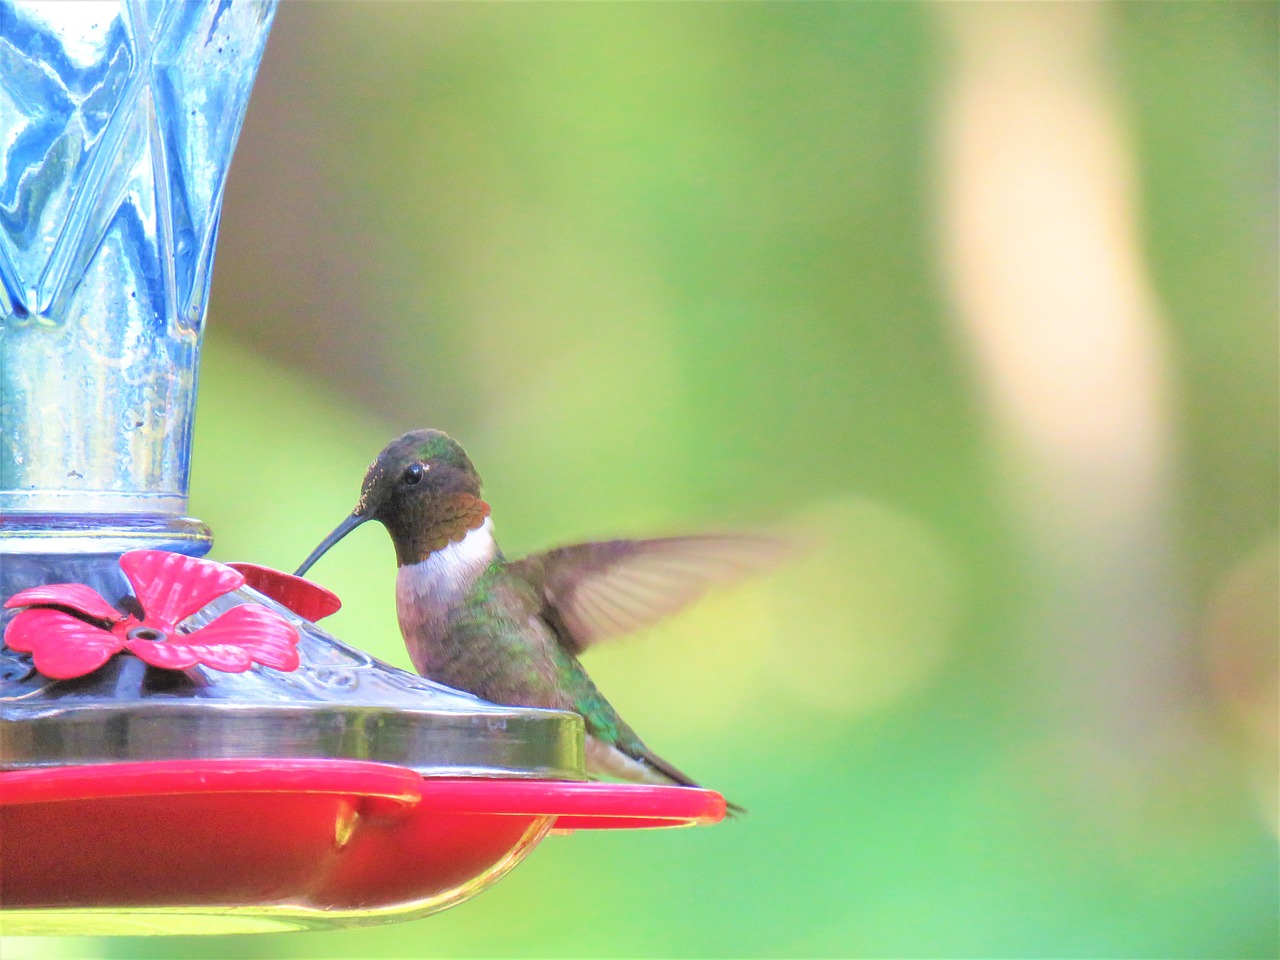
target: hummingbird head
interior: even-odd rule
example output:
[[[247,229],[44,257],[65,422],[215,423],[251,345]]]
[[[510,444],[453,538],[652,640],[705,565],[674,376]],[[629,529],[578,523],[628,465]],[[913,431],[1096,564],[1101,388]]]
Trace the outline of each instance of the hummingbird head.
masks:
[[[401,566],[418,562],[452,542],[460,541],[468,531],[481,527],[489,513],[489,505],[480,498],[481,480],[461,445],[440,430],[424,429],[408,432],[386,446],[366,471],[359,500],[353,512],[326,537],[300,566],[295,575],[303,575],[321,555],[358,526],[373,519],[382,523],[390,534]]]

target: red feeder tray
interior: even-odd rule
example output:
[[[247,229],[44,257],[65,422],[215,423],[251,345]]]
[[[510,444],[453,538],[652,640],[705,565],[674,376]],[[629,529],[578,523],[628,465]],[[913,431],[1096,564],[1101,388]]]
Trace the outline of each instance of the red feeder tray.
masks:
[[[379,923],[427,915],[474,895],[505,874],[553,829],[666,827],[716,823],[725,815],[725,802],[717,792],[686,787],[515,779],[425,779],[411,769],[386,764],[334,759],[209,759],[74,766],[0,773],[0,837],[23,839],[0,846],[0,922],[6,934],[251,932]]]

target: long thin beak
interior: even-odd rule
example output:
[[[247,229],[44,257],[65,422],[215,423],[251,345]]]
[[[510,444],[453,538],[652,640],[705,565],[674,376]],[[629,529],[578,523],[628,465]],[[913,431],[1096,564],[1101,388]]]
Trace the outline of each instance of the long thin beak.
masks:
[[[316,561],[335,544],[357,527],[372,518],[371,514],[358,514],[353,512],[334,529],[312,552],[295,572],[294,576],[303,576]]]

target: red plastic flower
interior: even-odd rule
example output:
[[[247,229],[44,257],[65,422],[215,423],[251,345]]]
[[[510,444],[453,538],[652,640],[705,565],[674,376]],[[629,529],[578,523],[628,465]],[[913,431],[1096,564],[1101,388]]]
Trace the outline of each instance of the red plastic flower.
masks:
[[[235,606],[203,627],[186,633],[177,625],[216,598],[240,588],[246,580],[241,573],[223,564],[161,551],[139,550],[122,555],[119,564],[133,587],[143,618],[120,612],[86,584],[57,584],[21,590],[5,601],[5,608],[27,607],[11,620],[4,635],[5,644],[16,651],[32,653],[37,671],[53,679],[79,677],[100,668],[112,656],[124,649],[155,667],[182,670],[201,665],[227,672],[244,672],[255,662],[288,672],[299,667],[298,632],[292,624],[264,606],[253,604]]]

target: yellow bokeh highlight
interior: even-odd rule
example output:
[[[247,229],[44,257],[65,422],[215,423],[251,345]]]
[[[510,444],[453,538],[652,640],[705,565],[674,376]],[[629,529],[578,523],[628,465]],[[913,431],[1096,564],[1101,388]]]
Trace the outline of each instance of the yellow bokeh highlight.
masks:
[[[770,584],[776,637],[768,670],[775,687],[807,711],[849,718],[889,704],[924,682],[939,663],[949,645],[956,619],[957,575],[943,541],[921,521],[872,501],[849,498],[830,502],[818,508],[808,525],[817,531],[813,548],[785,568]]]

